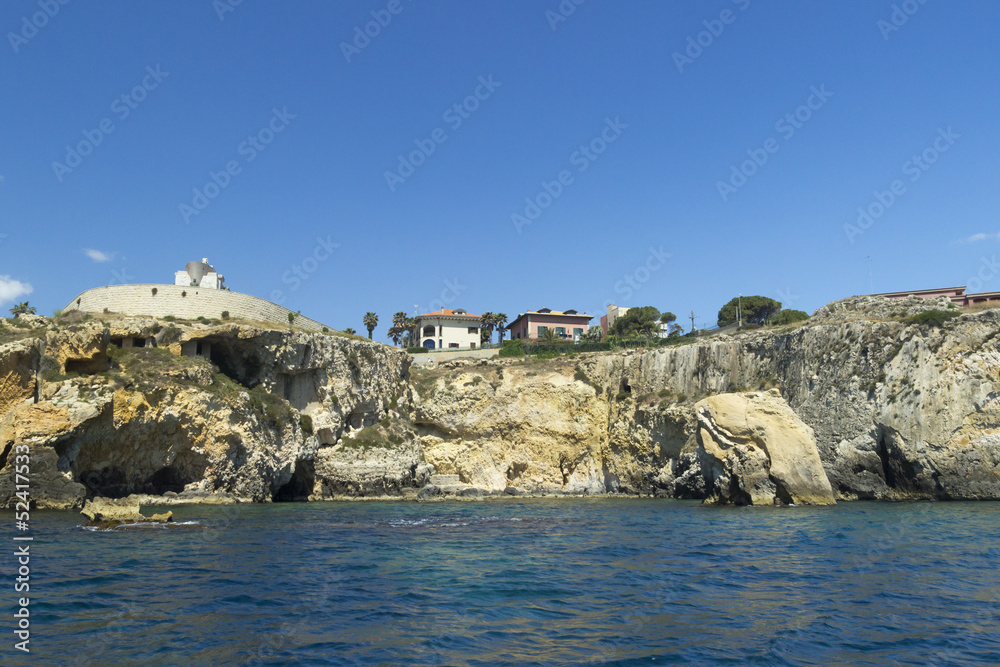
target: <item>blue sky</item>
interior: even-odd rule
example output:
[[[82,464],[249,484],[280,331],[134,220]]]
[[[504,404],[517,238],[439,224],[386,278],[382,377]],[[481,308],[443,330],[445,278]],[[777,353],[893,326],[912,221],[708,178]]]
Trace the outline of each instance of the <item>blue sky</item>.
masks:
[[[762,294],[809,312],[832,300],[862,293],[970,284],[982,291],[1000,290],[1000,270],[993,261],[1000,239],[1000,3],[927,0],[632,2],[549,0],[490,2],[266,2],[262,0],[97,3],[11,0],[0,6],[3,137],[0,152],[0,309],[25,298],[47,315],[87,288],[122,282],[167,283],[187,261],[208,257],[235,291],[266,297],[337,328],[362,329],[361,316],[370,309],[381,315],[380,339],[393,312],[444,306],[515,314],[542,307],[602,313],[606,303],[650,305],[711,325],[720,306],[737,294]]]

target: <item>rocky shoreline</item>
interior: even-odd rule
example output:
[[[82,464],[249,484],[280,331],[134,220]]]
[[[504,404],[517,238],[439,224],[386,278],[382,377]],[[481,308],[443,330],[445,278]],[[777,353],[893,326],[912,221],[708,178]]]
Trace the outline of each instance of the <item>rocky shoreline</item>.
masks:
[[[910,318],[923,311],[951,309],[949,302],[860,297],[828,305],[803,324],[688,340],[677,346],[539,359],[457,360],[418,370],[401,350],[353,337],[264,328],[241,322],[168,322],[147,318],[39,318],[0,326],[0,507],[16,503],[13,446],[29,448],[33,499],[37,508],[78,508],[91,498],[138,498],[143,505],[342,500],[418,500],[517,497],[655,497],[698,499],[723,504],[825,504],[844,500],[1000,499],[1000,310],[961,313],[931,325]],[[117,347],[126,339],[156,340],[156,347]],[[180,356],[195,345],[212,350],[208,358]]]

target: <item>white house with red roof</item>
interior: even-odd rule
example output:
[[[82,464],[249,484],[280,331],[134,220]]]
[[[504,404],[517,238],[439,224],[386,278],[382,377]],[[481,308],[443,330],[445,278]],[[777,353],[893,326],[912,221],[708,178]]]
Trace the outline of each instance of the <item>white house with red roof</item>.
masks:
[[[420,346],[430,349],[476,349],[480,343],[480,316],[469,313],[462,309],[444,309],[416,316],[416,328],[419,335]]]

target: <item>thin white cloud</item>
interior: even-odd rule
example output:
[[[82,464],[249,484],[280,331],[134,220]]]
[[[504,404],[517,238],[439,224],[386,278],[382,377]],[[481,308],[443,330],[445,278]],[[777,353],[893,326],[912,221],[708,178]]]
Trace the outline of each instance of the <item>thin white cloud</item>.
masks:
[[[0,276],[0,303],[4,303],[9,301],[13,301],[21,297],[29,294],[33,292],[33,288],[30,284],[11,279],[10,276]]]
[[[959,244],[973,243],[986,240],[1000,240],[1000,232],[996,233],[977,233],[959,240],[955,242]]]
[[[95,262],[100,263],[108,262],[114,259],[116,252],[106,252],[94,249],[83,249],[83,251],[89,258]]]

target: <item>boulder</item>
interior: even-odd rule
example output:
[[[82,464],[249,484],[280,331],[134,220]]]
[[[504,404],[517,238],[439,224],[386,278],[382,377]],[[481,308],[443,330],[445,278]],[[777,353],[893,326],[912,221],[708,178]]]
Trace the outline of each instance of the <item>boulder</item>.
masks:
[[[780,503],[790,504],[835,505],[833,491],[820,459],[813,430],[794,413],[776,389],[765,392],[730,393],[713,396],[698,402],[695,407],[698,423],[698,444],[709,497],[706,502],[760,505]]]
[[[86,502],[81,513],[88,518],[87,526],[93,526],[102,529],[109,529],[124,525],[140,523],[165,523],[173,521],[171,512],[146,517],[141,513],[138,500],[130,497],[121,499],[110,499],[99,497]]]

